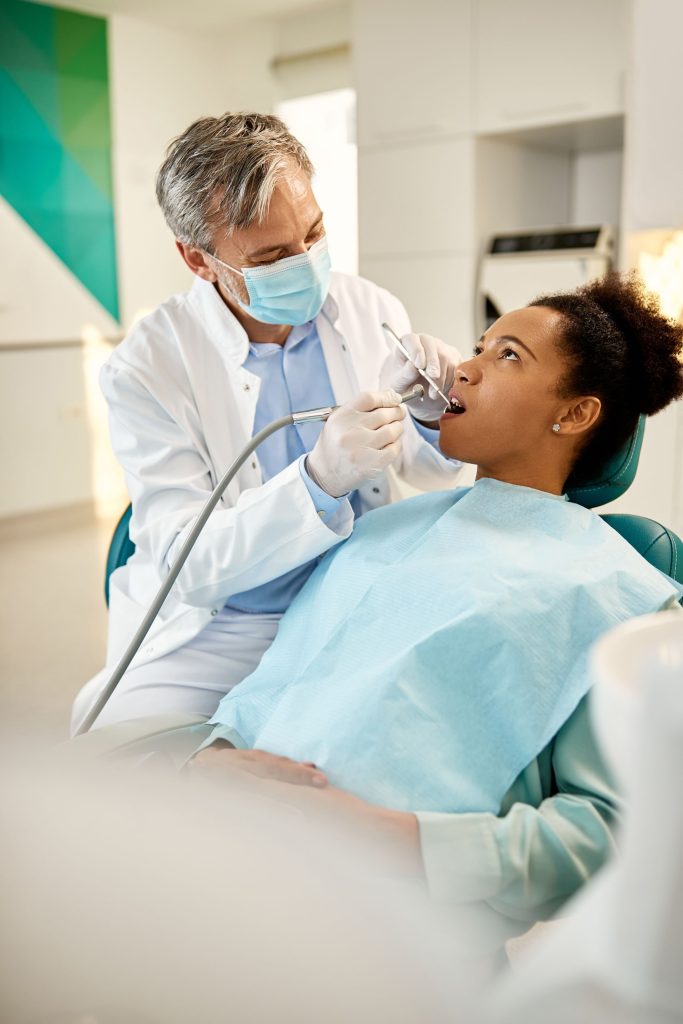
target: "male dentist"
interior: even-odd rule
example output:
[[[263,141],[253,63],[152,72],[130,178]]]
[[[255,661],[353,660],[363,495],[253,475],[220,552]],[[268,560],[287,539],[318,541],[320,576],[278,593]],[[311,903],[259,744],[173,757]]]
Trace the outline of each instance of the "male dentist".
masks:
[[[77,729],[130,640],[213,488],[248,440],[267,423],[292,411],[337,404],[341,406],[326,422],[289,426],[266,440],[233,481],[210,518],[141,650],[94,726],[174,712],[211,717],[223,695],[250,673],[274,638],[280,618],[324,552],[350,535],[356,517],[391,500],[389,466],[410,484],[425,489],[450,487],[457,481],[461,467],[439,453],[436,424],[444,403],[429,397],[411,403],[408,416],[396,393],[420,379],[413,366],[390,348],[380,327],[384,320],[403,336],[411,330],[406,313],[397,298],[361,278],[331,273],[323,216],[310,185],[313,169],[305,150],[279,118],[250,112],[198,119],[171,144],[157,178],[157,197],[180,254],[196,278],[190,290],[169,299],[135,326],[102,370],[101,386],[109,407],[112,444],[124,471],[132,503],[131,537],[137,547],[134,556],[111,576],[107,666],[78,693],[71,723]],[[448,388],[459,353],[434,338],[410,334],[403,339],[415,362]]]

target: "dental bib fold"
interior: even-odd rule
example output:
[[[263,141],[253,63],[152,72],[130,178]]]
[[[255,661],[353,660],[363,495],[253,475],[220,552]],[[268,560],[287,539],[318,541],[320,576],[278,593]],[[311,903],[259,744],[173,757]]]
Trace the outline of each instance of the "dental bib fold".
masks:
[[[326,555],[284,617],[276,639],[255,672],[224,698],[211,722],[231,729],[242,744],[320,766],[332,783],[373,803],[398,810],[458,812],[497,810],[512,782],[552,739],[590,687],[586,658],[592,642],[620,621],[656,610],[683,591],[654,569],[593,512],[547,493],[482,478],[471,488],[422,495],[372,512],[358,522],[350,539]]]

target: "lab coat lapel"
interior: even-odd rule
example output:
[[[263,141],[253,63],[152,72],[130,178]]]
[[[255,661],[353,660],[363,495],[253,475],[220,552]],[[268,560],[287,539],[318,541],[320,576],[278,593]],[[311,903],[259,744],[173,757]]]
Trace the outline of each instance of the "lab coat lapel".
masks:
[[[316,320],[316,325],[328,370],[336,404],[344,404],[356,396],[361,390],[356,369],[352,361],[350,349],[340,329],[338,304],[332,295],[328,294],[322,309]]]
[[[240,449],[252,436],[256,407],[261,383],[259,378],[244,367],[249,345],[246,332],[221,299],[213,285],[198,278],[192,288],[191,299],[204,328],[204,346],[188,354],[186,361],[202,423],[212,427],[204,430],[211,464],[215,466],[220,477],[233,461],[236,446]],[[226,497],[234,505],[242,486],[253,486],[261,480],[254,480],[253,471],[259,466],[255,458],[250,463],[229,486]],[[217,354],[224,372],[212,373],[210,351]],[[203,357],[200,350],[208,344],[208,350]],[[247,473],[250,479],[238,482]]]

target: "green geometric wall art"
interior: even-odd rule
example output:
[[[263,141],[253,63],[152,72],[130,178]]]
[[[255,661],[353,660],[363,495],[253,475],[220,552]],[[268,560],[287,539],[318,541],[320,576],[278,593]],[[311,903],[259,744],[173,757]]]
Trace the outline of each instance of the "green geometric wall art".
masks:
[[[119,317],[113,206],[110,111],[106,19],[21,0],[0,0],[0,193],[117,321]]]

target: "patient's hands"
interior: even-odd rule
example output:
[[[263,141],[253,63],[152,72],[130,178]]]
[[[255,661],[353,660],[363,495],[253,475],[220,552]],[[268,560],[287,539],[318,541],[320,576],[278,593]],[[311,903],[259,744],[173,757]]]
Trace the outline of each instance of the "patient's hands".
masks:
[[[192,771],[206,775],[214,775],[237,772],[262,778],[302,786],[313,786],[319,788],[327,786],[327,777],[313,763],[301,763],[260,750],[242,750],[234,748],[225,741],[219,740],[210,746],[200,751],[189,763],[187,767]]]

